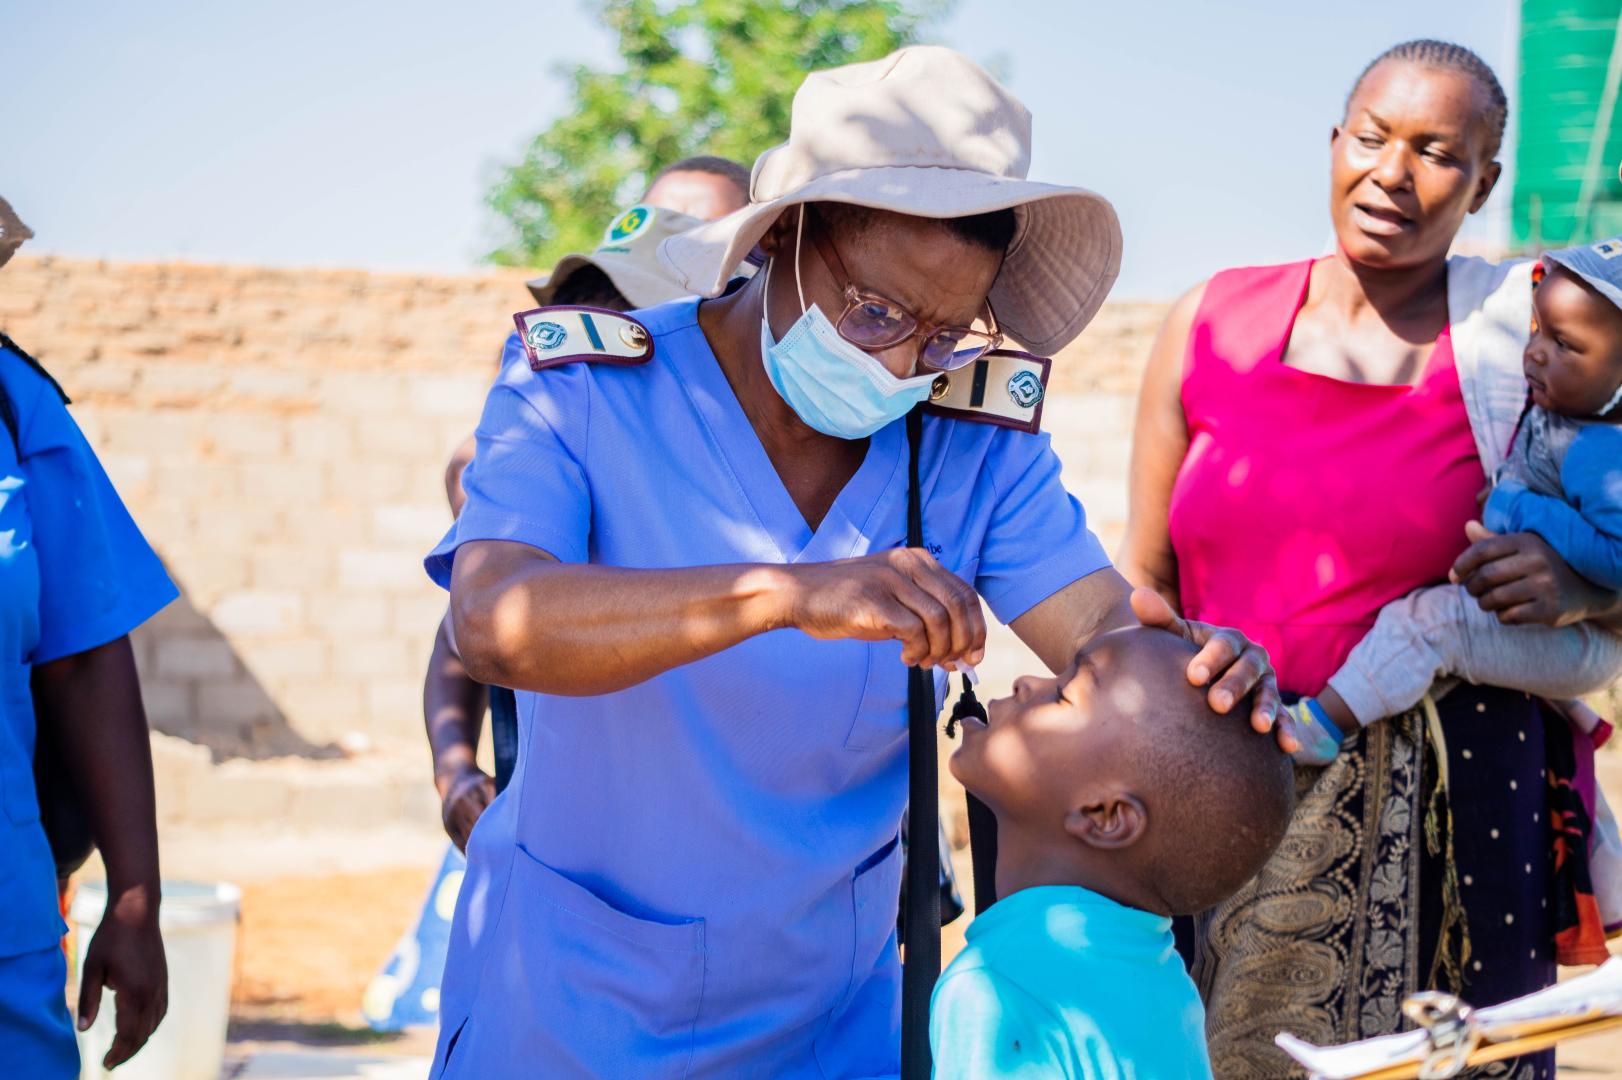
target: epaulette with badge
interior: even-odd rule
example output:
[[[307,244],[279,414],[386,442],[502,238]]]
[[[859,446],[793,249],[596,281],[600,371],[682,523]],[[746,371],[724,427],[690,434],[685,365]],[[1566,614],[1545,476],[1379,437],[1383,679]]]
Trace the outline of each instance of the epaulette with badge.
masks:
[[[653,337],[641,322],[621,312],[587,306],[553,306],[516,313],[514,320],[530,366],[535,372],[576,361],[596,362],[630,366],[644,363],[654,355]]]
[[[1011,349],[990,352],[965,367],[937,375],[925,411],[962,420],[997,425],[1031,433],[1038,433],[1051,365],[1051,360]],[[531,369],[536,372],[578,361],[634,366],[648,361],[654,354],[653,336],[638,320],[620,312],[585,306],[558,306],[533,309],[515,314],[514,320]]]
[[[1050,359],[1012,350],[995,350],[961,368],[938,375],[932,387],[926,411],[967,421],[993,424],[1035,434],[1039,430],[1051,365]]]

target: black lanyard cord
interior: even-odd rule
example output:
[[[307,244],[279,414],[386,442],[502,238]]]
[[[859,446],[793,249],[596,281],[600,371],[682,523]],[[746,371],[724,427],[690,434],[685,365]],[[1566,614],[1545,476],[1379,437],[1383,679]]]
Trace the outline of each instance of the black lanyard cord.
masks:
[[[906,899],[902,1001],[901,1080],[928,1080],[932,1072],[929,1032],[930,999],[940,971],[940,852],[936,838],[939,830],[938,767],[935,727],[937,712],[932,675],[915,666],[908,669],[909,843],[906,866]],[[923,547],[923,539],[919,467],[922,415],[916,408],[905,418],[908,446],[907,544],[911,547]]]
[[[914,666],[908,672],[909,796],[904,935],[905,956],[902,993],[902,1080],[929,1080],[932,1070],[929,1030],[929,1002],[940,971],[941,890],[941,854],[939,842],[938,765],[935,725],[938,714],[932,675]],[[982,912],[995,901],[996,823],[992,810],[970,793],[967,802],[976,913]],[[907,545],[924,547],[919,471],[922,414],[917,408],[906,417],[909,457],[907,509]],[[986,714],[966,675],[946,729],[953,736],[958,722],[971,715],[984,722]]]

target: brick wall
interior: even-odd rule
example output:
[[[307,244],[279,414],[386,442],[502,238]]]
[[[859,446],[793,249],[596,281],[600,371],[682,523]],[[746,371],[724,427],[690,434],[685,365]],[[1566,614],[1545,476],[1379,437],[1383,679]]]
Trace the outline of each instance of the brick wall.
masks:
[[[136,635],[145,692],[154,727],[228,757],[337,757],[335,743],[355,732],[382,746],[420,748],[420,681],[444,597],[421,573],[421,557],[448,525],[442,475],[448,453],[473,426],[511,313],[529,301],[519,272],[443,277],[186,265],[108,263],[22,256],[0,273],[0,326],[47,364],[75,400],[74,411],[134,514],[165,560],[185,596]],[[1118,546],[1126,514],[1126,467],[1139,369],[1166,308],[1158,303],[1109,305],[1078,342],[1057,361],[1046,420],[1074,491],[1110,550]],[[1030,664],[1020,649],[1005,649],[1008,676]]]
[[[442,479],[446,457],[475,421],[510,316],[527,298],[518,273],[456,278],[182,265],[143,265],[19,257],[0,278],[0,325],[48,366],[75,400],[74,412],[136,517],[168,565],[185,596],[137,637],[151,720],[158,729],[204,743],[220,754],[260,757],[292,752],[314,755],[351,731],[386,740],[415,739],[420,723],[420,678],[444,599],[422,574],[420,558],[448,524]]]
[[[185,595],[136,636],[145,692],[155,728],[210,747],[218,757],[332,756],[334,742],[357,732],[378,743],[412,746],[420,736],[420,680],[444,598],[423,576],[420,559],[449,523],[441,478],[448,453],[473,426],[512,312],[528,303],[521,272],[445,277],[188,265],[111,263],[19,256],[0,274],[0,326],[46,364],[75,400],[74,411],[129,506]],[[1112,543],[1124,515],[1124,465],[1136,368],[1163,310],[1156,304],[1108,308],[1072,356],[1060,361],[1056,392],[1075,401],[1050,411],[1077,487]]]

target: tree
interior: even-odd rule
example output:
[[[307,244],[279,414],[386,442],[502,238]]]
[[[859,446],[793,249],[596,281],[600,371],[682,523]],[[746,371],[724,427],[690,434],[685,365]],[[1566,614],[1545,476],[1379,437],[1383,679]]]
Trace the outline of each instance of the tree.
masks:
[[[488,205],[510,227],[510,239],[488,257],[502,265],[548,266],[565,252],[592,249],[615,212],[635,199],[659,169],[686,156],[707,152],[751,164],[758,153],[787,138],[792,95],[808,71],[882,56],[911,41],[947,10],[953,0],[599,0],[604,20],[617,37],[624,70],[602,72],[581,64],[568,72],[574,92],[568,113],[534,138],[519,162],[503,167],[487,198]]]

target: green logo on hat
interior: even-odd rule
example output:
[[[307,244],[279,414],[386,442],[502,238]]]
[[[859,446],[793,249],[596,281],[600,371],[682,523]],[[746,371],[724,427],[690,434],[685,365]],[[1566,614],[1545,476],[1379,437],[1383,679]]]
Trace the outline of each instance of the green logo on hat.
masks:
[[[652,225],[655,215],[653,208],[645,206],[636,206],[629,209],[612,222],[604,236],[603,244],[625,244],[642,234]]]

